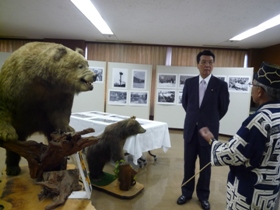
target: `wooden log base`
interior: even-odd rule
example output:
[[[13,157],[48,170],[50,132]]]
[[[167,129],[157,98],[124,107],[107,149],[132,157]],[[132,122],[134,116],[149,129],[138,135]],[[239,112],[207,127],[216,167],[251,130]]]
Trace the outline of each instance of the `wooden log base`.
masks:
[[[129,163],[123,163],[119,165],[119,175],[118,179],[120,184],[119,185],[120,190],[127,191],[131,189],[131,187],[135,185],[136,184],[136,180],[135,182],[134,178],[137,173],[131,166]]]
[[[32,140],[24,141],[0,141],[0,146],[9,150],[17,153],[28,161],[28,163],[30,170],[30,177],[33,178],[41,179],[44,172],[50,171],[65,170],[66,168],[66,161],[65,157],[69,156],[81,150],[86,147],[97,143],[100,138],[92,136],[83,138],[82,135],[94,132],[94,128],[89,128],[82,131],[74,133],[62,133],[64,134],[52,133],[51,135],[52,139],[48,143],[48,145],[45,145]]]
[[[54,202],[47,206],[46,206],[45,210],[51,210],[65,203],[69,195],[74,191],[79,191],[83,188],[82,187],[79,183],[79,171],[76,169],[70,169],[72,170],[53,171],[44,173],[43,176],[44,181],[35,183],[43,186],[43,188],[42,192],[38,196],[40,201],[43,200],[48,197],[53,198]]]
[[[109,184],[105,186],[100,186],[93,184],[92,185],[93,188],[97,190],[103,191],[107,193],[117,197],[120,198],[125,199],[129,199],[133,198],[139,194],[140,193],[141,193],[144,188],[144,185],[137,182],[136,182],[134,186],[133,186],[127,191],[120,190],[120,184],[118,180],[117,179],[115,180]]]
[[[42,210],[54,201],[50,198],[46,198],[39,202],[38,196],[42,190],[42,186],[36,184],[36,180],[30,178],[29,174],[29,170],[28,166],[21,166],[22,171],[20,175],[16,176],[6,176],[5,170],[1,172],[0,181],[0,207],[4,210]],[[97,210],[91,205],[91,200],[83,199],[67,199],[64,205],[58,207],[54,209],[59,210],[70,210],[68,209],[77,210]]]

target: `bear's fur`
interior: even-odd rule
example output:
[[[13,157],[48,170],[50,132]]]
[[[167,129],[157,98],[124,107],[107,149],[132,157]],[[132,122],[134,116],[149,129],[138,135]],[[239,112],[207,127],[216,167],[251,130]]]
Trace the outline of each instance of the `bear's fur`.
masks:
[[[88,165],[90,177],[93,180],[98,180],[102,177],[105,164],[111,160],[115,161],[119,161],[124,159],[123,146],[126,139],[130,136],[145,132],[146,131],[139,123],[135,118],[136,117],[131,117],[131,118],[117,122],[107,126],[104,131],[100,136],[101,138],[98,143],[90,146],[86,148],[86,157]]]
[[[1,69],[0,74],[0,140],[4,141],[19,140],[24,141],[31,135],[36,132],[43,133],[49,140],[52,132],[67,132],[75,130],[68,125],[69,124],[74,95],[80,92],[94,89],[92,85],[95,79],[95,75],[89,68],[88,63],[79,50],[74,51],[60,44],[41,42],[31,42],[21,47],[17,50],[6,60]],[[16,175],[20,173],[19,162],[21,156],[8,150],[6,162],[7,167],[6,171],[8,175]]]

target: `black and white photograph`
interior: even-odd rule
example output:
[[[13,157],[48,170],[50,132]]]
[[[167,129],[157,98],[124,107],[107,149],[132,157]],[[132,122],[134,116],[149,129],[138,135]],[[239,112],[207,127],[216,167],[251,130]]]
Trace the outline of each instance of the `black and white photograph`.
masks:
[[[216,77],[222,80],[223,81],[227,82],[227,76],[223,75],[213,75]]]
[[[147,75],[147,71],[145,70],[134,70],[136,69],[132,70],[132,89],[141,89],[145,90],[146,88]]]
[[[103,83],[104,80],[103,75],[104,69],[100,67],[91,67],[91,66],[88,68],[96,74],[96,81],[94,82],[99,83]]]
[[[148,91],[131,91],[130,94],[130,100],[129,104],[131,105],[135,105],[146,106],[148,105],[148,99],[149,99],[148,95]]]
[[[229,91],[232,92],[249,92],[250,88],[248,84],[250,83],[251,79],[249,76],[228,76],[229,82],[228,80]]]
[[[176,88],[177,86],[177,75],[175,74],[166,74],[160,73],[159,75],[158,73],[157,82],[157,87],[160,88]]]
[[[180,105],[182,104],[182,98],[183,90],[178,90],[177,99],[177,104]]]
[[[127,103],[127,91],[123,91],[109,90],[108,99],[108,104],[117,105],[126,105]]]
[[[178,88],[183,88],[184,86],[185,80],[191,78],[198,75],[193,74],[179,74],[179,79]]]
[[[112,87],[117,88],[125,88],[126,90],[127,86],[128,72],[128,69],[114,68],[113,67],[112,74],[112,83],[113,81]]]
[[[159,90],[161,89],[157,90],[157,103],[160,104],[175,104],[176,90]]]

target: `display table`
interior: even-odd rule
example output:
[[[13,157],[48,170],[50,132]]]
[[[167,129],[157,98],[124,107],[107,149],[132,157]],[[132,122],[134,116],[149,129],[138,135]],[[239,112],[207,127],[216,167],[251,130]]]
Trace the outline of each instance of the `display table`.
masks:
[[[136,119],[146,131],[146,132],[142,134],[138,134],[127,138],[123,148],[125,151],[133,156],[133,162],[136,166],[139,163],[136,161],[142,157],[143,152],[148,152],[155,149],[162,148],[165,153],[171,146],[169,132],[167,123],[161,122],[142,119],[136,117]],[[70,121],[70,125],[77,131],[80,131],[87,128],[92,128],[96,131],[91,134],[87,134],[87,136],[96,136],[102,133],[107,125],[132,117],[130,116],[126,116],[95,111],[90,111],[88,112],[84,112],[72,113]]]

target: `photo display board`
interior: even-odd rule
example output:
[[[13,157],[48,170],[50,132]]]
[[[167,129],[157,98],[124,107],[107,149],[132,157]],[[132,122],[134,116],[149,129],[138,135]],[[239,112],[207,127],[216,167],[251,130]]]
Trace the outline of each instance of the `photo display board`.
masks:
[[[108,77],[107,81],[106,102],[106,112],[111,113],[129,116],[134,116],[145,119],[149,119],[150,103],[151,80],[152,74],[152,65],[132,64],[124,63],[120,63],[108,62]]]
[[[159,121],[166,122],[169,128],[183,129],[184,123],[184,119],[186,114],[182,106],[182,92],[185,80],[191,77],[198,76],[199,70],[195,67],[157,66],[156,77],[156,88],[154,112],[154,120]],[[230,105],[227,113],[220,122],[220,134],[229,135],[234,135],[239,128],[241,124],[249,115],[250,111],[251,93],[251,89],[248,85],[248,83],[252,82],[253,74],[253,68],[230,68],[214,67],[212,74],[217,77],[227,82],[228,84],[230,96]]]

